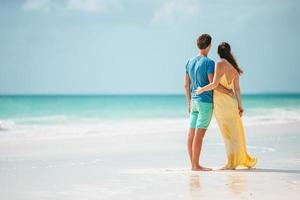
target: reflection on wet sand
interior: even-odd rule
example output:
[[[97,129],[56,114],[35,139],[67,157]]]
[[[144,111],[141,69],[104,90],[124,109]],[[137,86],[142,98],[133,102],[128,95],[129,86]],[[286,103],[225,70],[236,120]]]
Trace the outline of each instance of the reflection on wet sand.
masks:
[[[199,190],[200,188],[200,175],[198,174],[192,174],[190,177],[190,189],[193,190]]]
[[[246,174],[242,172],[230,172],[227,174],[224,173],[220,174],[217,172],[213,173],[212,175],[196,173],[190,175],[189,190],[190,195],[191,199],[199,199],[199,197],[204,197],[211,192],[214,192],[216,187],[218,192],[222,192],[226,191],[227,195],[230,195],[230,193],[235,196],[239,196],[248,191],[248,185],[247,174]],[[213,183],[213,187],[207,187],[204,185]],[[200,180],[201,177],[203,182],[204,181],[203,185],[201,185]],[[215,180],[216,176],[218,177],[218,181]]]
[[[232,173],[227,176],[227,182],[226,184],[231,192],[234,194],[240,194],[246,191],[247,189],[247,178],[245,174],[241,173]]]
[[[198,174],[191,174],[190,177],[190,193],[192,198],[196,198],[199,197],[201,189],[200,180],[200,175]]]

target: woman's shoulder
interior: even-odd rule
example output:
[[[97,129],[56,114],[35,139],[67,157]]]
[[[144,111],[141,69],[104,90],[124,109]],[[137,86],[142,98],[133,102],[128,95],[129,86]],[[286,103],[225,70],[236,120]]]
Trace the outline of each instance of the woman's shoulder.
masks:
[[[220,68],[224,68],[226,64],[226,60],[224,59],[220,59],[216,64],[217,67]]]
[[[219,74],[223,74],[225,70],[224,69],[225,65],[224,67],[224,62],[221,60],[220,60],[216,63],[215,68],[216,72]]]
[[[233,73],[231,74],[235,77],[239,75],[239,73],[235,67],[229,62],[226,60],[226,61],[228,64],[227,65],[229,69],[230,73]]]
[[[230,73],[235,77],[237,77],[239,74],[237,70],[233,67],[231,63],[230,63],[225,59],[220,59],[216,65],[219,69],[219,71],[226,71]]]

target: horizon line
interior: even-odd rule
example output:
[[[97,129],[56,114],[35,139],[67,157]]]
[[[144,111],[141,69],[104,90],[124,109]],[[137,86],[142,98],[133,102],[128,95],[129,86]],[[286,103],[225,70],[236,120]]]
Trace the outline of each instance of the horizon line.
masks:
[[[185,96],[185,94],[183,93],[0,93],[0,96]],[[254,93],[243,93],[242,96],[245,95],[300,95],[300,92],[260,92]]]

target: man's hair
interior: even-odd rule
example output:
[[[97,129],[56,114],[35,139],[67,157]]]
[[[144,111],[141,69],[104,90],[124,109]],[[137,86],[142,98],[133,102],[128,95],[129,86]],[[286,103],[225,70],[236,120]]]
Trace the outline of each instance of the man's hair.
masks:
[[[204,49],[208,47],[211,43],[212,38],[211,37],[209,34],[203,34],[199,36],[197,40],[197,45],[199,49]]]

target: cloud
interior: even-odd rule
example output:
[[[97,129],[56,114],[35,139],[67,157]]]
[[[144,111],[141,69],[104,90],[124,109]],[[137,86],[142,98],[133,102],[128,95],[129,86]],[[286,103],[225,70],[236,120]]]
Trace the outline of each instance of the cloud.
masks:
[[[166,2],[160,7],[155,11],[151,21],[156,24],[157,23],[166,23],[170,24],[176,21],[176,20],[187,19],[191,17],[196,13],[199,8],[199,7],[198,3],[193,0],[170,0]]]
[[[39,10],[44,9],[48,10],[50,8],[49,3],[50,5],[50,0],[25,0],[25,1],[22,7],[25,10]]]
[[[97,12],[104,11],[105,7],[107,7],[109,3],[109,0],[68,0],[67,3],[67,8],[71,10],[76,10],[88,12]]]
[[[70,10],[88,12],[101,12],[105,11],[108,7],[116,5],[117,1],[120,1],[118,0],[25,0],[23,6],[21,7],[25,10],[35,10],[52,11],[59,8],[65,10]]]
[[[133,4],[139,5],[140,2],[136,0],[130,3],[129,0],[25,0],[22,7],[24,10],[31,11],[62,12],[74,11],[92,13],[101,13],[112,12],[126,8],[126,9],[130,9]],[[199,8],[198,2],[195,0],[167,0],[159,4],[157,9],[152,11],[153,14],[150,22],[156,24],[163,23],[171,24],[176,21],[186,20],[192,17],[198,12]],[[129,5],[129,7],[124,6]]]

